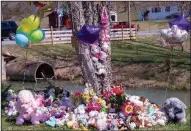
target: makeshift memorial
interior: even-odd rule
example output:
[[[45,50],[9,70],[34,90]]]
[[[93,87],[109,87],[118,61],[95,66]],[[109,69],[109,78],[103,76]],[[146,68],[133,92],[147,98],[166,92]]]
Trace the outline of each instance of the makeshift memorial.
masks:
[[[186,115],[185,113],[186,105],[177,98],[171,98],[167,99],[163,107],[159,108],[157,104],[150,102],[147,98],[128,94],[124,90],[123,85],[118,86],[113,86],[110,91],[103,92],[99,97],[90,87],[85,88],[82,92],[75,92],[70,95],[68,91],[63,90],[63,97],[70,99],[78,97],[79,103],[74,104],[72,99],[70,103],[75,105],[73,109],[69,107],[60,105],[61,102],[59,98],[53,98],[53,94],[55,93],[55,89],[48,89],[48,96],[44,97],[45,92],[41,92],[37,94],[33,95],[30,91],[26,90],[19,91],[18,98],[16,101],[15,97],[17,97],[13,90],[9,90],[8,97],[6,98],[11,99],[9,106],[14,106],[14,99],[16,104],[16,109],[19,114],[16,121],[16,125],[22,125],[26,120],[32,122],[32,124],[38,124],[41,122],[47,123],[45,124],[52,127],[61,126],[66,126],[73,130],[86,130],[93,126],[95,128],[98,130],[133,130],[139,128],[144,128],[154,126],[165,126],[169,122],[173,122],[182,124],[186,122]],[[8,109],[4,110],[8,116],[17,114],[11,109],[8,113]],[[52,103],[43,105],[43,101],[50,101],[51,99]],[[71,96],[75,95],[75,97]]]

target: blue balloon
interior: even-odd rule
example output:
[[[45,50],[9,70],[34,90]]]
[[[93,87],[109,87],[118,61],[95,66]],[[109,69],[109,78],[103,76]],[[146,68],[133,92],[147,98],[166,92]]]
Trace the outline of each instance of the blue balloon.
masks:
[[[16,34],[15,38],[16,44],[17,44],[22,47],[25,47],[27,44],[28,46],[29,40],[26,34],[22,32],[20,32]]]

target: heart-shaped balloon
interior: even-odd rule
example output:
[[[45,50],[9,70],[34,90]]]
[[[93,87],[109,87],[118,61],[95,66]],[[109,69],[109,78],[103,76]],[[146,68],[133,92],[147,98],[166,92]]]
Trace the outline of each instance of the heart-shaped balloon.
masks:
[[[78,39],[83,43],[86,45],[88,44],[92,44],[99,40],[99,36],[100,28],[101,27],[92,25],[85,24],[81,29],[78,34]]]

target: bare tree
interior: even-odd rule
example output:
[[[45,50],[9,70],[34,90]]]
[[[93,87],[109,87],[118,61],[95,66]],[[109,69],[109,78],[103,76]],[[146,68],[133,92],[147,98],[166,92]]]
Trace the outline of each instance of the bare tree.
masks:
[[[93,62],[90,55],[90,49],[91,49],[89,45],[88,46],[84,46],[80,41],[77,41],[76,46],[76,50],[80,63],[81,69],[83,73],[83,77],[86,83],[90,84],[92,87],[98,94],[105,90],[110,89],[111,87],[111,80],[112,82],[111,73],[111,52],[110,50],[109,55],[107,58],[106,62],[104,63],[103,64],[107,72],[106,75],[102,76],[101,74],[101,76],[96,73],[98,71],[97,70],[93,64]],[[70,14],[71,14],[72,26],[73,34],[76,38],[77,37],[76,34],[80,31],[81,27],[85,24],[94,25],[96,25],[100,23],[100,5],[98,5],[94,2],[69,2]],[[108,7],[107,5],[109,5],[108,2],[104,2],[104,6],[105,5]]]

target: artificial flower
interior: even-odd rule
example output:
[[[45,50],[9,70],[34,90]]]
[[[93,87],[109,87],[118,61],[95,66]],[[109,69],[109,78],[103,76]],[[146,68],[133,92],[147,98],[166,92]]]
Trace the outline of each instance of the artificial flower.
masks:
[[[133,107],[134,107],[133,103],[129,102],[126,102],[126,104],[125,102],[121,108],[122,111],[125,117],[126,116],[131,115],[133,112]]]
[[[73,93],[75,94],[73,95],[77,96],[81,96],[83,94],[81,92],[77,91]]]
[[[89,103],[90,101],[90,95],[88,94],[83,94],[82,97],[84,99],[85,103]]]
[[[102,98],[100,96],[97,100],[98,103],[102,104]]]
[[[94,103],[89,103],[87,106],[87,110],[90,111],[94,110],[99,111],[100,111],[101,107],[102,106],[98,103],[92,104]]]
[[[95,96],[96,94],[92,88],[89,93],[91,96]]]
[[[117,87],[112,88],[114,94],[115,93],[116,95],[120,95],[124,92],[123,91],[119,86],[115,86]]]
[[[102,95],[102,97],[106,99],[110,99],[111,95],[112,97],[112,92],[110,91],[105,91]]]

